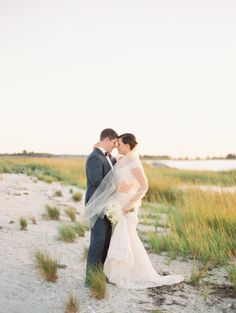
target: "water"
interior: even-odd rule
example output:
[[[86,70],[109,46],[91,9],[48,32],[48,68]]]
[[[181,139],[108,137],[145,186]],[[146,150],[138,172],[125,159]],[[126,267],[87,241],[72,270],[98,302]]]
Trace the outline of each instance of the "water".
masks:
[[[158,163],[159,164],[165,165],[172,168],[184,169],[189,170],[200,170],[221,171],[227,171],[231,170],[236,169],[236,160],[147,160],[147,163],[155,165],[158,167]]]

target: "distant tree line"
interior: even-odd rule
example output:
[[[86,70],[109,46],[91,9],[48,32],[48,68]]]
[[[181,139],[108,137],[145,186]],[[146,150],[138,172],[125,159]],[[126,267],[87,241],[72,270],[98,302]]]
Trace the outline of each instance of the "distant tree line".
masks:
[[[3,157],[8,156],[25,157],[32,157],[49,158],[56,157],[61,158],[59,157],[70,158],[85,158],[88,156],[80,154],[82,155],[62,154],[55,154],[40,152],[35,152],[31,151],[29,152],[26,150],[21,151],[23,152],[9,154],[7,153],[0,154],[0,158],[2,155]]]
[[[236,159],[236,154],[228,154],[226,157],[226,159]]]
[[[30,151],[29,153],[27,150],[23,150],[23,151],[19,153],[7,154],[0,154],[0,156],[18,156],[37,157],[49,157],[47,158],[54,157],[86,157],[86,155],[74,155],[66,154],[58,155],[47,153],[41,153]],[[165,160],[169,160],[173,159],[173,158],[167,155],[141,155],[141,159],[148,159],[161,160],[161,159]],[[236,154],[235,154],[230,153],[225,156],[227,157],[208,157],[205,159],[211,160],[229,159],[228,160],[236,159]],[[177,160],[192,160],[188,157],[183,157],[181,158],[174,158]],[[199,157],[197,157],[192,159],[198,160],[202,159]]]
[[[31,152],[27,152],[27,150],[23,150],[22,152],[10,154],[0,154],[2,156],[20,156],[35,157],[54,157],[55,155],[48,153],[36,153],[32,151]]]
[[[161,159],[165,159],[165,160],[167,159],[171,159],[171,157],[167,155],[142,155],[141,158],[144,159],[156,159],[154,160]]]
[[[142,155],[141,158],[144,159],[151,159],[158,160],[162,159],[165,160],[169,160],[174,159],[167,155]],[[211,157],[206,157],[207,160],[215,160],[236,159],[236,154],[233,154],[231,153],[224,157],[219,157],[215,156]],[[174,158],[175,160],[201,160],[201,158],[199,157],[194,158],[190,158],[186,156],[187,157]]]

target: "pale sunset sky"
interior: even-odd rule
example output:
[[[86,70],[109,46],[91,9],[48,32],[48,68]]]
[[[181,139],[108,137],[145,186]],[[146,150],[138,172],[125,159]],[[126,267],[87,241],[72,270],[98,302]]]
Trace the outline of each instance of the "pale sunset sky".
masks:
[[[229,153],[236,153],[236,0],[230,0],[79,0],[0,0],[0,106],[1,110],[0,133],[0,153],[8,153],[21,152],[24,148],[28,151],[62,154],[86,154],[90,152],[102,129],[108,127],[114,128],[118,133],[131,132],[137,136],[141,154],[169,155],[174,157],[223,156]]]

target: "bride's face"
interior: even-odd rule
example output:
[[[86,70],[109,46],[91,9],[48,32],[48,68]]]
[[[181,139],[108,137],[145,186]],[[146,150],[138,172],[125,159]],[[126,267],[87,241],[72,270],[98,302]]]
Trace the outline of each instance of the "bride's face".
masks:
[[[130,148],[129,144],[127,144],[123,143],[122,138],[119,138],[117,144],[118,153],[121,154],[125,155],[130,152]]]

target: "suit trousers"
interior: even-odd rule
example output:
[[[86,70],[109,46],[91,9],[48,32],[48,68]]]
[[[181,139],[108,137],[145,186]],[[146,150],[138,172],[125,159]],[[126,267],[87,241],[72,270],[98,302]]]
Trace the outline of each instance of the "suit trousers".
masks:
[[[86,274],[89,266],[96,268],[99,266],[103,266],[104,263],[106,258],[110,242],[112,231],[112,227],[111,223],[107,217],[108,216],[104,216],[104,219],[99,217],[91,230],[90,243],[88,254],[87,263],[87,267]]]

